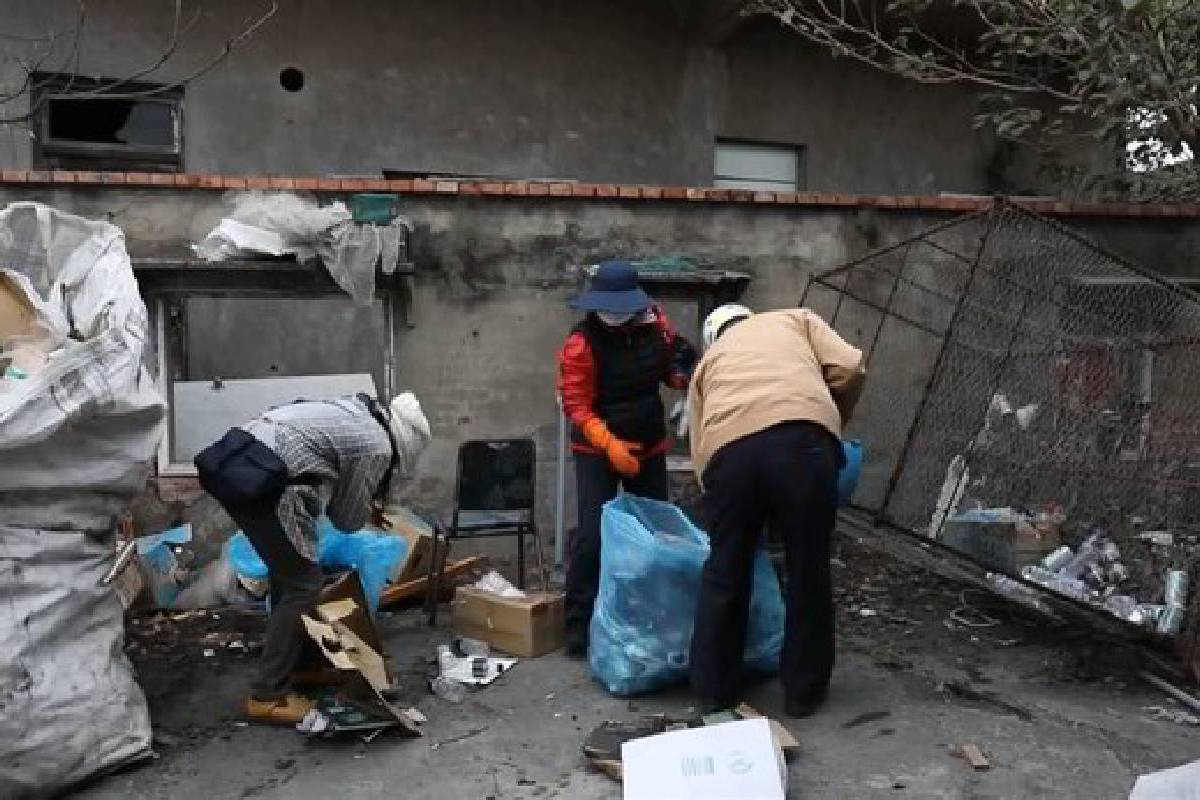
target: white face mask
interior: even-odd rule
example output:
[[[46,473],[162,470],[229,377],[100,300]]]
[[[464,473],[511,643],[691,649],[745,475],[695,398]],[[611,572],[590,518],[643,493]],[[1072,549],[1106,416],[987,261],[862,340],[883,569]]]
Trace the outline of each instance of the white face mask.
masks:
[[[630,321],[635,317],[635,313],[617,313],[601,311],[597,311],[596,313],[601,322],[610,327],[618,327],[625,324]]]

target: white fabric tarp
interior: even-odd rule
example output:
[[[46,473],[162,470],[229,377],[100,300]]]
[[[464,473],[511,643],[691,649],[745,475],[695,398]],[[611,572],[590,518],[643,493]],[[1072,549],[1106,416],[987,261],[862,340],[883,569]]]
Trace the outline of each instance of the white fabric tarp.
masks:
[[[151,730],[145,700],[123,653],[123,611],[111,588],[98,585],[113,561],[112,537],[117,517],[144,486],[163,429],[164,403],[143,362],[149,326],[120,230],[107,223],[91,221],[26,201],[0,210],[0,266],[24,275],[19,282],[37,311],[49,357],[25,379],[0,379],[0,608],[0,798],[48,797],[80,781],[150,755]]]

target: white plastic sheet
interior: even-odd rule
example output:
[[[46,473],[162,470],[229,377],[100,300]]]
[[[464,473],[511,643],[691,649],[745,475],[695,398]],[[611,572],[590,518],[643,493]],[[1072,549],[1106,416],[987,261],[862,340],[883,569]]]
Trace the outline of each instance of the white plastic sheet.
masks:
[[[144,485],[163,430],[164,403],[143,363],[149,324],[119,228],[106,223],[90,221],[35,203],[16,203],[0,212],[0,265],[18,271],[53,347],[45,364],[25,380],[9,381],[0,395],[0,608],[0,798],[46,797],[95,775],[150,755],[151,731],[145,701],[122,650],[123,624],[121,603],[111,588],[98,585],[114,559],[111,540],[116,518]]]
[[[386,226],[360,225],[353,222],[351,214],[341,201],[322,207],[314,200],[285,192],[246,192],[237,196],[230,212],[194,249],[205,260],[218,261],[251,254],[275,256],[292,255],[299,261],[319,257],[335,282],[361,306],[370,305],[374,298],[376,265],[386,274],[392,274],[397,268],[401,235],[409,226],[402,218]]]

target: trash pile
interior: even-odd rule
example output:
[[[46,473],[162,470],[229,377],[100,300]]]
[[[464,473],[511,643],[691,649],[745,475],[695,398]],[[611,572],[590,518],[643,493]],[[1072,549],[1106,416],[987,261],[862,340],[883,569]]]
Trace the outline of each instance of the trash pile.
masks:
[[[135,538],[121,546],[116,563],[103,582],[115,587],[126,609],[148,607],[166,610],[181,610],[233,606],[261,605],[269,593],[269,570],[243,531],[237,531],[223,544],[217,558],[202,563],[195,552],[191,525],[186,523],[159,533]],[[354,570],[363,584],[368,607],[373,614],[377,609],[385,586],[396,578],[406,562],[409,546],[405,537],[369,529],[347,533],[336,529],[325,516],[318,520],[318,563],[327,573]]]
[[[563,594],[550,592],[527,592],[517,588],[495,570],[490,570],[472,584],[458,587],[452,603],[453,628],[459,635],[452,643],[438,646],[436,674],[430,678],[429,687],[431,692],[453,703],[461,702],[470,688],[488,685],[511,670],[518,662],[517,657],[500,657],[492,655],[491,647],[519,657],[535,658],[558,649],[563,644]]]
[[[1038,563],[1021,567],[1020,574],[1024,579],[1063,596],[1101,608],[1129,623],[1172,638],[1180,633],[1187,611],[1189,592],[1188,571],[1181,569],[1168,569],[1163,573],[1161,602],[1155,602],[1145,595],[1140,598],[1132,594],[1130,569],[1123,563],[1121,549],[1104,529],[1096,528],[1091,531],[1075,549],[1067,545],[1058,546]],[[1015,599],[1030,598],[1031,592],[1027,587],[1002,574],[989,573],[988,579],[997,592]]]
[[[930,535],[990,571],[986,577],[997,593],[1052,614],[1035,589],[1010,577],[1016,576],[1062,596],[1101,609],[1126,622],[1167,637],[1177,636],[1184,626],[1188,600],[1188,566],[1200,558],[1200,539],[1166,530],[1146,530],[1146,519],[1134,516],[1113,525],[1118,515],[1108,508],[1091,516],[1104,524],[1069,519],[1061,502],[1046,502],[1038,511],[1014,506],[985,507],[985,503],[1030,490],[1013,476],[1012,460],[998,457],[1008,449],[1028,444],[1041,407],[1037,403],[1016,407],[1003,393],[994,394],[983,425],[966,452],[950,460],[928,529]],[[1075,509],[1080,499],[1073,495]]]

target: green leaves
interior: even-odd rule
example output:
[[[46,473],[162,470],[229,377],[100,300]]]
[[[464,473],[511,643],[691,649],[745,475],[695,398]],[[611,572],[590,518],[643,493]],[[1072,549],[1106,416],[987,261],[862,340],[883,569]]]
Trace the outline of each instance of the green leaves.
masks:
[[[975,121],[1003,138],[1058,150],[1069,163],[1082,141],[1125,154],[1113,159],[1110,173],[1088,175],[1088,186],[1131,192],[1144,199],[1156,196],[1156,180],[1171,197],[1200,187],[1200,171],[1187,155],[1200,150],[1200,115],[1196,107],[1200,70],[1200,3],[1193,0],[952,0],[888,0],[882,20],[875,17],[874,4],[854,1],[814,3],[810,0],[752,0],[755,10],[773,15],[809,41],[914,81],[939,84],[954,83],[980,88],[986,110]],[[1064,193],[1082,185],[1064,178]]]

